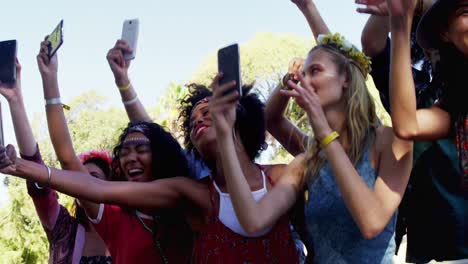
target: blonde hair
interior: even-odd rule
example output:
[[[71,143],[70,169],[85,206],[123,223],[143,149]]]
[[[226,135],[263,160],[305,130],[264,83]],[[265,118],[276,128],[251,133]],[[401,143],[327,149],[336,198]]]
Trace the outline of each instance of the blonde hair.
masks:
[[[345,74],[349,85],[344,94],[346,101],[346,122],[345,126],[350,144],[349,148],[345,150],[347,154],[354,166],[357,164],[370,141],[374,139],[375,135],[375,128],[378,126],[379,122],[375,109],[375,105],[366,85],[366,78],[356,63],[344,55],[336,49],[327,45],[320,45],[313,48],[309,53],[309,56],[312,52],[320,49],[330,54],[334,62],[338,67],[339,74]],[[304,180],[314,180],[324,163],[325,159],[319,153],[320,149],[317,140],[311,139],[308,144],[304,167]]]

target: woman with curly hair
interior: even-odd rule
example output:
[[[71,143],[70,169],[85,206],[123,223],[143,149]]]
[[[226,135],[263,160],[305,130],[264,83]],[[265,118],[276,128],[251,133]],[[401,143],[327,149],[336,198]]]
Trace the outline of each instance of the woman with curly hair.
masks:
[[[123,134],[118,145],[114,150],[113,171],[128,178],[128,182],[107,182],[86,176],[81,172],[76,172],[53,169],[48,173],[39,166],[21,159],[10,153],[12,149],[8,146],[9,159],[2,159],[2,166],[14,160],[14,165],[4,168],[2,172],[37,181],[67,194],[90,201],[112,204],[133,208],[144,208],[148,211],[154,211],[159,215],[168,212],[177,212],[187,219],[196,233],[193,261],[197,263],[298,263],[298,254],[291,236],[287,213],[274,225],[254,233],[244,229],[237,219],[225,184],[224,171],[219,154],[216,131],[212,126],[211,108],[223,103],[226,99],[212,97],[212,92],[203,85],[190,85],[190,94],[182,102],[182,126],[188,148],[199,154],[210,167],[213,173],[211,177],[198,181],[183,177],[172,177],[178,175],[187,175],[179,169],[184,163],[175,157],[173,153],[181,150],[176,141],[167,132],[167,136],[145,134],[140,131],[141,125],[131,125]],[[240,101],[234,132],[236,139],[236,150],[243,162],[243,170],[253,195],[259,199],[269,191],[283,172],[284,166],[274,165],[259,166],[253,162],[265,143],[265,127],[263,113],[263,105],[256,95],[249,92],[252,87],[244,87],[244,95]],[[114,225],[115,221],[105,221],[109,227],[108,231],[103,231],[100,227],[105,218],[110,219],[106,214],[111,207],[106,205],[102,213],[103,206],[97,207],[93,205],[88,214],[92,218],[101,219],[95,228],[105,241],[112,253],[113,246],[106,241],[106,234],[111,237],[119,233],[121,229]],[[174,238],[171,242],[174,247],[170,247],[162,240],[157,244],[166,257],[161,263],[182,263],[181,257],[190,257],[190,253],[178,251],[178,256],[172,255],[170,249],[177,249],[176,244],[185,242]],[[156,221],[158,225],[157,236],[166,230]],[[212,85],[217,86],[219,74]],[[129,243],[135,243],[133,239],[126,238]],[[171,147],[163,142],[173,142]],[[231,83],[221,87],[232,87]],[[158,144],[149,143],[156,140]],[[2,146],[3,155],[5,150]]]

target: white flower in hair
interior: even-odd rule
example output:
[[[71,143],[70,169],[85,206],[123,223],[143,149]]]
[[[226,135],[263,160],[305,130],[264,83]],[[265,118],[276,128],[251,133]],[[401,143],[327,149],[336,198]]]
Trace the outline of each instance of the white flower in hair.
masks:
[[[324,34],[320,34],[317,38],[317,43],[323,43],[323,41],[326,35]]]
[[[354,47],[354,45],[352,43],[345,39],[343,39],[342,44],[342,46],[345,51],[349,51],[353,49]]]

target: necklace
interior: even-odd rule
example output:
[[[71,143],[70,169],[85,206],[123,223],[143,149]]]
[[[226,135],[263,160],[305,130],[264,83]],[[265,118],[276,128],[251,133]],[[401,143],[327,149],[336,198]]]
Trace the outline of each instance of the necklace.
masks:
[[[154,243],[155,243],[157,251],[158,251],[164,264],[168,264],[169,263],[166,256],[165,255],[161,246],[161,244],[159,240],[156,236],[156,232],[155,234],[152,229],[148,227],[138,213],[137,211],[135,214],[137,217],[137,218],[145,229],[152,235]],[[160,217],[158,216],[153,216],[153,225],[156,225],[156,221],[160,219]]]

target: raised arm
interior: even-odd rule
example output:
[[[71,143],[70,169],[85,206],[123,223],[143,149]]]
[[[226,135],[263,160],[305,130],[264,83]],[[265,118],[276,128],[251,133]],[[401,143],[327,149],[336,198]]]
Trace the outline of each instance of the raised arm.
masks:
[[[78,198],[98,203],[116,204],[133,208],[147,208],[151,209],[166,208],[173,208],[180,205],[180,203],[189,200],[193,203],[203,205],[209,195],[205,185],[184,177],[178,177],[156,180],[152,182],[122,182],[105,181],[92,177],[86,172],[61,170],[50,168],[51,173],[49,178],[48,170],[45,166],[21,159],[17,157],[13,146],[9,145],[6,149],[0,145],[0,172],[20,177],[38,182],[45,186],[49,185],[50,187],[68,195]]]
[[[16,62],[16,82],[9,84],[0,84],[0,93],[5,97],[8,102],[16,138],[21,155],[26,158],[33,160],[41,165],[43,162],[41,158],[37,143],[34,137],[25,108],[21,88],[21,67],[18,59]],[[27,186],[28,192],[32,199],[36,209],[36,211],[43,226],[48,230],[52,230],[58,216],[59,210],[59,206],[56,194],[54,191],[47,189],[39,189],[32,181],[28,181]]]
[[[16,138],[18,145],[20,153],[21,153],[27,156],[33,156],[36,152],[37,148],[37,144],[33,134],[25,108],[21,88],[21,66],[18,60],[16,60],[16,82],[10,84],[0,83],[0,94],[2,94],[8,102]]]
[[[236,214],[243,228],[250,233],[256,233],[272,227],[280,217],[288,212],[295,202],[299,187],[295,177],[290,173],[282,177],[272,190],[267,193],[259,202],[256,202],[253,197],[236,153],[236,145],[239,142],[234,142],[233,135],[233,128],[235,120],[235,116],[236,106],[238,102],[238,94],[234,93],[224,96],[225,92],[232,88],[232,83],[220,86],[216,84],[219,76],[214,80],[213,90],[214,94],[210,101],[209,110],[216,130],[217,138],[217,144],[220,154],[223,171]]]
[[[426,109],[416,110],[416,99],[414,83],[411,69],[410,48],[410,36],[411,28],[415,6],[415,1],[395,0],[387,0],[390,12],[392,43],[391,59],[390,82],[390,96],[391,116],[395,133],[401,138],[413,140],[434,140],[447,137],[450,132],[450,117],[447,112],[437,107]]]
[[[331,32],[321,16],[315,4],[312,0],[291,0],[299,9],[302,12],[306,19],[314,36],[315,41],[320,34],[327,34]]]
[[[152,121],[139,99],[137,94],[128,76],[128,70],[130,66],[130,60],[125,60],[123,54],[126,52],[131,52],[131,50],[127,43],[123,40],[118,40],[113,48],[108,51],[107,58],[108,62],[115,79],[115,82],[118,88],[125,108],[130,121],[141,121],[152,122]]]
[[[286,108],[289,102],[289,98],[281,94],[280,90],[285,88],[285,84],[283,83],[276,88],[270,96],[266,104],[265,111],[266,126],[268,131],[291,155],[295,156],[305,151],[306,143],[308,139],[307,135],[304,133],[289,120],[284,116]],[[302,69],[304,61],[302,58],[295,58],[290,63],[287,75],[283,78],[283,82],[290,78],[297,79],[295,72],[302,72]]]
[[[57,157],[63,169],[77,171],[84,173],[89,179],[91,176],[86,168],[80,161],[75,152],[66,121],[63,109],[63,105],[60,101],[60,94],[58,86],[58,79],[57,74],[58,66],[57,53],[50,60],[47,53],[48,49],[46,40],[41,43],[40,53],[37,56],[37,60],[43,83],[44,96],[46,101],[46,113],[50,138]],[[99,209],[99,205],[88,201],[80,201],[83,208],[89,217],[94,218],[97,216]]]
[[[335,140],[321,149],[332,169],[334,177],[349,211],[364,237],[370,240],[382,232],[395,212],[404,194],[411,170],[412,164],[412,142],[399,139],[393,133],[392,128],[382,128],[377,129],[375,144],[369,143],[377,149],[373,153],[379,153],[375,163],[380,165],[375,169],[378,175],[373,189],[369,187],[357,171],[339,141]],[[328,122],[321,106],[320,99],[311,86],[300,75],[300,80],[303,87],[290,83],[293,88],[289,93],[307,113],[316,138],[320,142],[333,131]]]
[[[389,20],[388,16],[383,16],[371,15],[368,20],[362,32],[361,39],[362,49],[365,54],[370,57],[374,57],[382,53],[386,46],[388,37],[390,31]]]
[[[48,53],[48,42],[44,40],[41,44],[41,48],[39,53],[37,56],[37,61],[43,84],[44,97],[46,101],[46,113],[49,133],[54,150],[63,169],[87,172],[86,168],[82,165],[75,152],[70,135],[63,110],[63,105],[60,99],[60,92],[58,86],[58,79],[57,75],[58,65],[57,54],[49,60]]]

